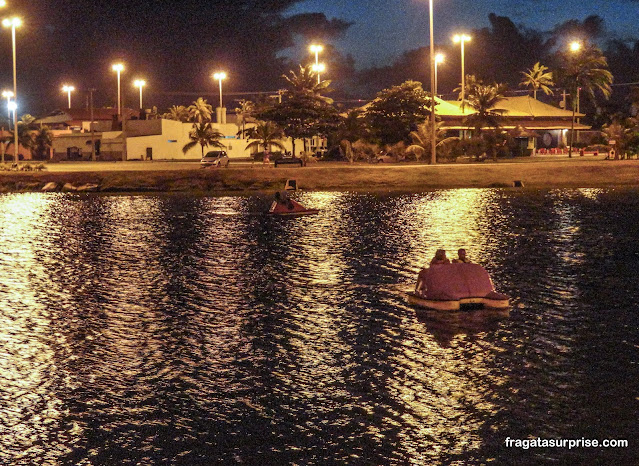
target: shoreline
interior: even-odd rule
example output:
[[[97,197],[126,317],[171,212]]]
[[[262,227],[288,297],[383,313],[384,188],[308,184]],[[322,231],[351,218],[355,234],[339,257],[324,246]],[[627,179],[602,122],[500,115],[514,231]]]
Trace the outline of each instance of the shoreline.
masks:
[[[96,165],[89,162],[81,164],[50,164],[47,171],[0,171],[0,193],[23,192],[89,192],[142,194],[168,192],[189,192],[217,195],[282,191],[287,179],[295,179],[299,188],[308,191],[352,191],[371,192],[390,191],[417,192],[442,189],[485,188],[509,188],[519,182],[523,185],[516,189],[595,188],[620,186],[639,187],[639,160],[584,160],[574,159],[536,160],[432,165],[418,164],[349,164],[336,162],[318,163],[302,168],[293,167],[277,168],[249,164],[220,168],[199,169],[199,163],[143,162],[124,162]]]

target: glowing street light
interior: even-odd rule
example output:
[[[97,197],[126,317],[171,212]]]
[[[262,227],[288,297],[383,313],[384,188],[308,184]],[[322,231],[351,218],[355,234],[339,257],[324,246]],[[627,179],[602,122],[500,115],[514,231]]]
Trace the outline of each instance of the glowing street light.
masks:
[[[322,63],[312,64],[312,70],[317,74],[318,78],[318,85],[320,82],[320,73],[322,73],[326,70],[326,66]]]
[[[2,97],[6,98],[7,100],[8,115],[9,121],[9,129],[11,126],[11,121],[10,123],[11,117],[11,107],[10,109],[11,98],[14,97],[14,93],[12,91],[8,90],[4,90],[2,93]]]
[[[120,63],[119,63],[112,65],[112,70],[117,72],[117,110],[118,116],[121,116],[121,87],[120,83],[121,73],[124,69],[124,65]]]
[[[20,18],[15,17],[11,18],[5,18],[2,22],[3,27],[12,29],[12,41],[13,63],[13,93],[17,102],[17,82],[16,61],[16,28],[21,26],[22,22]],[[14,111],[14,144],[15,162],[17,163],[19,158],[18,155],[18,142],[17,119],[17,111]]]
[[[576,98],[571,94],[572,107],[573,107],[571,127],[570,142],[568,155],[571,159],[574,140],[574,129],[576,112],[579,105],[579,87],[577,83],[575,83],[575,88]],[[572,41],[569,46],[569,50],[574,54],[576,54],[581,51],[582,45],[581,41]]]
[[[222,84],[222,80],[223,80],[227,78],[227,74],[224,72],[218,72],[214,73],[213,78],[219,82],[219,86],[220,104],[220,108],[223,108]]]
[[[143,88],[146,84],[145,80],[144,80],[139,79],[134,81],[134,86],[139,88],[140,108],[141,110],[143,107],[142,90]]]
[[[435,55],[434,64],[435,77],[434,90],[435,95],[437,95],[438,87],[438,64],[443,63],[445,56],[441,53],[439,53]]]
[[[436,164],[436,127],[435,123],[436,117],[436,104],[435,100],[436,88],[436,75],[435,68],[436,64],[434,48],[433,4],[433,0],[429,0],[429,24],[430,46],[430,82],[431,98],[431,116],[430,120],[431,138],[431,164]]]
[[[320,72],[324,72],[325,68],[320,69],[319,59],[319,55],[323,50],[323,46],[315,44],[314,44],[309,47],[309,48],[311,52],[315,54],[315,64],[312,69],[313,69],[317,74],[318,85],[320,82]]]
[[[464,106],[465,88],[465,76],[464,47],[464,43],[470,41],[471,37],[465,34],[455,35],[453,39],[455,43],[461,43],[461,73],[462,77],[461,84],[461,101],[462,111]]]
[[[73,86],[67,85],[63,85],[62,90],[62,91],[67,93],[68,97],[68,107],[70,110],[71,106],[71,91],[72,93],[75,89],[75,87]]]
[[[6,7],[7,3],[6,5],[6,0],[0,0],[0,8]]]

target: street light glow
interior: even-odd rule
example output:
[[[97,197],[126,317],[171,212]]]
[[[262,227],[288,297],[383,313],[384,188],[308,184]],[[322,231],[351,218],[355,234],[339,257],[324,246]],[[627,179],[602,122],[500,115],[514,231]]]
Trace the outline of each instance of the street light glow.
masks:
[[[12,101],[8,103],[8,109],[13,112],[15,112],[17,109],[17,103],[14,101]]]
[[[572,52],[576,52],[580,50],[582,47],[582,46],[581,42],[577,41],[572,41],[570,44],[570,49]]]
[[[461,100],[461,105],[462,113],[464,108],[465,86],[465,74],[464,51],[464,43],[470,41],[471,37],[465,34],[458,34],[453,37],[453,42],[461,44]]]
[[[434,95],[438,94],[437,88],[438,89],[437,83],[438,85],[438,64],[443,63],[444,61],[445,56],[441,53],[437,53],[434,58],[435,81],[434,84]]]
[[[139,88],[140,98],[140,109],[144,108],[143,107],[142,94],[142,90],[143,88],[146,84],[145,80],[139,79],[138,79],[134,81],[134,86]]]
[[[124,65],[121,63],[117,63],[112,65],[112,70],[117,72],[117,89],[118,93],[117,98],[117,113],[119,117],[121,114],[121,94],[120,75],[121,73],[124,69]]]
[[[317,83],[320,84],[320,73],[324,71],[324,64],[320,68],[319,57],[319,53],[323,51],[323,46],[314,44],[309,47],[311,52],[315,54],[315,63],[311,69],[317,74]]]
[[[0,8],[4,7],[8,4],[6,4],[6,0],[0,0]]]
[[[17,73],[16,42],[16,28],[20,27],[22,23],[21,19],[17,17],[5,18],[2,22],[3,26],[7,28],[11,28],[12,38],[13,78],[13,93],[17,101]],[[14,111],[14,159],[17,164],[19,160],[19,150],[17,124],[17,112]],[[17,109],[17,102],[16,107]]]
[[[7,18],[3,19],[2,24],[3,26],[7,28],[12,27],[19,27],[23,24],[21,19],[17,17],[12,17],[14,18]]]
[[[313,64],[312,66],[312,70],[317,73],[325,72],[326,68],[325,64],[321,63],[317,63],[319,64]]]
[[[62,91],[67,93],[68,97],[68,107],[70,110],[71,106],[71,91],[72,93],[75,89],[75,87],[70,85],[63,85],[62,90]]]
[[[471,40],[471,37],[465,34],[458,34],[454,36],[453,39],[455,43],[463,42],[467,42]]]
[[[217,80],[219,83],[220,106],[221,110],[223,107],[222,84],[222,80],[226,79],[227,78],[227,74],[226,73],[221,71],[222,72],[218,72],[214,73],[213,78]]]

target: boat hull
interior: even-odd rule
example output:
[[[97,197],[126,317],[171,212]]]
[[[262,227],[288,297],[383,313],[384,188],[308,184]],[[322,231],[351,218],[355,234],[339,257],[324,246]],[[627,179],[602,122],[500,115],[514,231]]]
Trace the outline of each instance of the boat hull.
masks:
[[[308,209],[301,211],[279,212],[269,212],[269,215],[277,216],[282,217],[296,217],[310,215],[314,215],[318,214],[319,210],[317,209]]]
[[[428,299],[411,292],[407,293],[407,299],[410,304],[422,308],[441,311],[458,311],[468,309],[506,309],[510,308],[510,304],[509,299],[493,299],[485,297],[473,297],[461,298],[457,300],[442,300]]]

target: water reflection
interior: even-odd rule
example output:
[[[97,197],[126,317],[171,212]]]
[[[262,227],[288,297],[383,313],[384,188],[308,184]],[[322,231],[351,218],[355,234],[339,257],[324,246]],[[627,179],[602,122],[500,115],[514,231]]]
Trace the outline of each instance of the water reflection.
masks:
[[[298,193],[302,203],[321,209],[319,216],[285,220],[264,215],[270,200],[262,197],[122,196],[114,197],[36,194],[0,195],[0,332],[1,430],[0,462],[9,464],[244,463],[278,464],[297,463],[431,464],[508,462],[514,452],[503,449],[503,438],[530,436],[625,438],[635,420],[630,409],[637,386],[637,349],[627,343],[637,340],[636,302],[639,286],[627,280],[639,264],[636,193],[610,190],[561,190],[536,193],[504,190],[456,190],[413,195],[376,195],[343,193]],[[413,285],[415,273],[441,246],[451,251],[463,246],[490,271],[498,288],[514,298],[512,313],[417,314],[404,300],[402,290]],[[530,462],[566,460],[564,452],[528,452]],[[620,279],[627,283],[623,295],[617,292]]]

